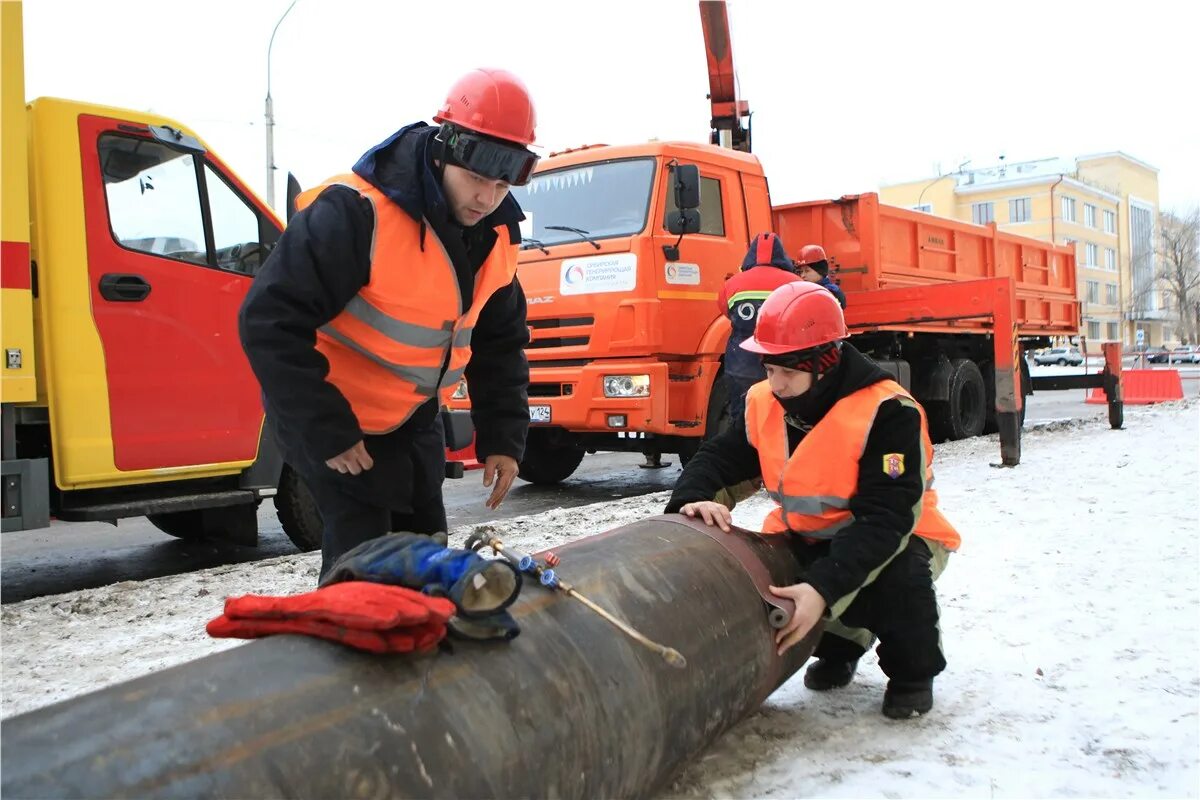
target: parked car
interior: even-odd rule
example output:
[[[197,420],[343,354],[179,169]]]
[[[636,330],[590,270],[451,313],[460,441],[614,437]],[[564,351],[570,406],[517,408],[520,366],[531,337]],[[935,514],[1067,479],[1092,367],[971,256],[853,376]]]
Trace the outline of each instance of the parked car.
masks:
[[[1071,365],[1075,366],[1082,365],[1084,359],[1080,351],[1076,348],[1070,347],[1056,347],[1046,349],[1034,355],[1034,364],[1040,366],[1053,364],[1061,366]]]
[[[1200,363],[1200,348],[1193,346],[1182,346],[1174,349],[1168,354],[1168,363]]]
[[[1145,353],[1146,360],[1150,363],[1167,363],[1171,352],[1162,347],[1154,347],[1146,350]]]

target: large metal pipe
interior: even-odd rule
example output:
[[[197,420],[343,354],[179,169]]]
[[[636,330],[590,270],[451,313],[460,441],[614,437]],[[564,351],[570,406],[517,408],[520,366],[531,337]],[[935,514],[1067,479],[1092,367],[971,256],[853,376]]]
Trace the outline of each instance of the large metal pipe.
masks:
[[[563,546],[558,571],[583,593],[645,634],[682,652],[689,666],[676,670],[573,599],[528,584],[512,610],[524,632],[509,644],[454,643],[453,650],[426,657],[374,656],[303,636],[273,636],[2,722],[2,793],[5,798],[112,797],[253,797],[257,798],[494,797],[614,798],[646,796],[662,786],[725,730],[754,709],[810,656],[818,631],[783,657],[777,657],[762,593],[766,581],[793,582],[798,566],[782,538],[721,534],[677,515],[650,518]]]

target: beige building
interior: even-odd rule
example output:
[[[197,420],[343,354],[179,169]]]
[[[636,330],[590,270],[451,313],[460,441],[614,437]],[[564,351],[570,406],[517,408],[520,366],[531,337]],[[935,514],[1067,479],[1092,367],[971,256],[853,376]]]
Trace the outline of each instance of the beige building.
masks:
[[[1004,231],[1075,246],[1079,296],[1082,302],[1082,337],[1089,352],[1096,352],[1103,341],[1119,341],[1130,347],[1140,344],[1155,346],[1175,342],[1174,313],[1154,284],[1154,249],[1158,210],[1158,169],[1126,154],[1113,152],[1080,157],[1074,160],[1050,159],[1002,165],[881,187],[880,198],[884,203],[980,224],[994,223]]]

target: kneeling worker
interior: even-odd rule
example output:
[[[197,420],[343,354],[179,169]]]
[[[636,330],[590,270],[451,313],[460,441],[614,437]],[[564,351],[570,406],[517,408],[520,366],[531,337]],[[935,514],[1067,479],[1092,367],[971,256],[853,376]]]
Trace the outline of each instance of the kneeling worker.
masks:
[[[728,532],[731,525],[730,509],[711,500],[721,488],[760,476],[777,506],[764,522],[763,533],[791,535],[803,572],[795,585],[771,588],[776,595],[796,601],[796,613],[775,638],[780,654],[801,640],[823,616],[825,629],[803,681],[816,692],[842,687],[851,681],[859,659],[878,637],[879,665],[889,680],[882,707],[884,715],[898,719],[921,715],[932,709],[932,679],[947,666],[940,646],[939,615],[933,583],[961,539],[937,508],[931,464],[934,455],[923,410],[906,390],[844,340],[849,334],[838,301],[820,285],[796,281],[774,290],[761,307],[754,335],[741,346],[762,356],[768,378],[749,389],[744,417],[701,448],[683,471],[665,512],[697,517]]]

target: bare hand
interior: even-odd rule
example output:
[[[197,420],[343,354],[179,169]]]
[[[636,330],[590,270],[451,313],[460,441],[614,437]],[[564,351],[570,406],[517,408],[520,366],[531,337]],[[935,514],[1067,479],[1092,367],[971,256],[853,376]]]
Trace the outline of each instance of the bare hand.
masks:
[[[730,510],[722,504],[710,501],[699,501],[686,504],[680,509],[680,513],[693,518],[699,516],[707,525],[719,527],[725,533],[731,532],[732,518]]]
[[[485,505],[488,509],[498,509],[510,489],[519,469],[518,462],[510,456],[502,455],[491,455],[486,458],[484,469],[483,482],[483,487],[491,487],[495,481],[495,485]]]
[[[326,465],[330,468],[344,474],[358,475],[362,472],[373,468],[373,461],[365,446],[364,442],[360,440],[359,442],[346,451],[326,461]]]
[[[823,598],[810,584],[802,583],[783,587],[770,586],[770,591],[775,595],[793,600],[795,604],[795,611],[786,626],[776,633],[777,654],[782,655],[807,635],[820,619],[826,608],[826,604]]]

